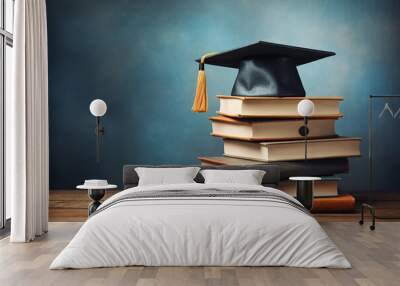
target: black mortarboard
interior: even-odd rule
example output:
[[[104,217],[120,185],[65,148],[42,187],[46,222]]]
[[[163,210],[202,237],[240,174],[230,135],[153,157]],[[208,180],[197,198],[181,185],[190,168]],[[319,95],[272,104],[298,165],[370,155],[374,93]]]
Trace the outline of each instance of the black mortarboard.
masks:
[[[305,96],[305,92],[299,75],[297,70],[297,66],[335,55],[333,52],[317,50],[299,47],[278,44],[260,41],[256,43],[236,49],[220,53],[211,54],[196,61],[200,63],[200,70],[204,70],[204,64],[214,65],[239,69],[239,71],[230,95],[249,96]]]

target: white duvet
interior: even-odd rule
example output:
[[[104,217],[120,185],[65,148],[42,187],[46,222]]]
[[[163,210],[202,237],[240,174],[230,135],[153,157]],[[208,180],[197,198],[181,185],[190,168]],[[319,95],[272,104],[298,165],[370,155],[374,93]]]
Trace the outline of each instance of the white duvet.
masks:
[[[260,199],[232,198],[158,198],[136,201],[125,201],[109,205],[120,197],[133,192],[173,190],[201,190],[213,188],[232,190],[261,190],[295,200],[279,190],[259,186],[223,184],[183,184],[132,188],[119,193],[105,201],[100,207],[105,209],[89,218],[72,240],[51,264],[50,269],[106,267],[135,265],[158,266],[278,266],[350,268],[350,264],[344,256],[313,217],[290,205]]]

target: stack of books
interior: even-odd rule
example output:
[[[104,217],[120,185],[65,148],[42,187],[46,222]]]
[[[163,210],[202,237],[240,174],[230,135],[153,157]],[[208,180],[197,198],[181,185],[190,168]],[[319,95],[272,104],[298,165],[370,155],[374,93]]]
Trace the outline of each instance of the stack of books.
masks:
[[[273,163],[281,166],[282,171],[280,189],[295,197],[296,190],[295,182],[289,181],[287,177],[296,175],[319,176],[331,176],[348,171],[347,157],[360,156],[360,138],[338,136],[335,130],[335,123],[341,116],[340,107],[343,97],[306,97],[314,102],[315,107],[313,115],[309,118],[308,125],[309,131],[307,143],[307,162],[305,162],[305,141],[299,130],[304,124],[304,119],[297,113],[297,105],[304,97],[255,97],[233,96],[218,96],[220,108],[216,116],[211,117],[212,127],[212,135],[223,139],[224,145],[224,157],[198,157],[203,164],[222,165],[241,165]],[[338,197],[338,180],[323,180],[315,183],[314,190],[315,197],[323,197],[325,204],[327,197],[336,202],[344,197]]]

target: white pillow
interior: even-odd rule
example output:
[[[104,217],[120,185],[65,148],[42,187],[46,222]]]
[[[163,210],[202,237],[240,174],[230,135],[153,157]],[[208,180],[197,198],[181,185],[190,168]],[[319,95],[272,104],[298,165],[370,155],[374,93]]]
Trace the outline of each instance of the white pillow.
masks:
[[[262,185],[262,180],[266,172],[261,170],[221,170],[207,169],[200,172],[205,180],[205,184],[216,183],[233,183],[238,184],[257,185]]]
[[[176,184],[195,183],[194,179],[201,168],[197,167],[192,167],[170,168],[154,168],[138,167],[134,169],[138,175],[139,179],[138,186],[159,185],[172,184]]]

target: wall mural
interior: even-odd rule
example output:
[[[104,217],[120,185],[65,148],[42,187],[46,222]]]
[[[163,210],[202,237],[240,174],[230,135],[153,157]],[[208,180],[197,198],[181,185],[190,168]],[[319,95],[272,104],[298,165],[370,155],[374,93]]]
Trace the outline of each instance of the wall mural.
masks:
[[[217,94],[229,94],[238,70],[207,66],[209,105],[209,113],[193,116],[191,109],[195,88],[198,65],[193,61],[205,51],[222,51],[262,40],[284,44],[334,51],[337,55],[317,62],[298,67],[307,95],[320,96],[344,96],[342,110],[344,117],[337,122],[337,130],[340,135],[362,137],[362,157],[351,160],[351,173],[343,176],[342,187],[344,191],[368,191],[368,180],[362,180],[368,173],[368,94],[392,94],[400,91],[400,38],[394,35],[400,35],[400,1],[335,1],[225,0],[217,1],[173,0],[169,1],[143,0],[129,1],[89,0],[83,1],[47,0],[48,23],[50,142],[50,188],[71,189],[85,179],[103,178],[112,183],[121,184],[122,165],[127,163],[162,164],[169,163],[194,164],[198,155],[218,155],[222,153],[222,142],[211,137],[208,119],[218,108]],[[97,164],[94,149],[93,118],[88,109],[90,102],[97,98],[107,101],[108,109],[103,121],[107,131],[103,137],[101,163]],[[391,105],[394,116],[399,110]]]

